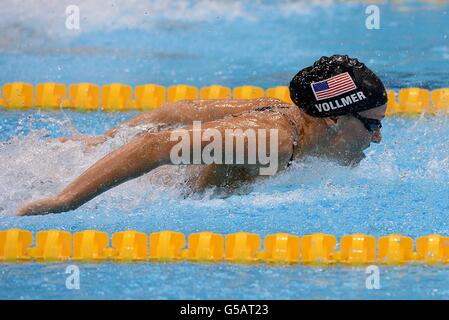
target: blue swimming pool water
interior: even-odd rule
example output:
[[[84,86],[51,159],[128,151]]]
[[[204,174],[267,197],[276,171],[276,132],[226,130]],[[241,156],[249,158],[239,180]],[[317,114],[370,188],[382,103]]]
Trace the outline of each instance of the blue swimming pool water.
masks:
[[[449,118],[440,116],[409,119],[390,118],[385,121],[382,144],[372,146],[359,167],[351,169],[316,159],[309,159],[266,181],[255,185],[251,193],[222,199],[207,195],[183,199],[176,184],[185,174],[183,168],[165,168],[115,188],[74,211],[58,215],[19,218],[12,215],[19,204],[27,200],[54,194],[95,161],[129,139],[130,129],[102,146],[87,150],[78,143],[59,144],[48,139],[78,132],[85,134],[98,134],[128,118],[134,114],[90,114],[30,111],[31,112],[0,112],[0,229],[19,227],[33,232],[53,228],[71,231],[97,229],[112,233],[127,229],[149,232],[170,229],[188,234],[206,230],[225,234],[241,231],[253,232],[264,236],[271,233],[286,232],[302,235],[319,231],[337,235],[358,232],[379,236],[398,232],[414,237],[432,233],[449,234]],[[7,6],[1,25],[13,35],[0,40],[0,83],[19,80],[35,83],[49,80],[67,83],[86,81],[102,84],[116,81],[131,84],[153,82],[168,85],[175,83],[205,84],[218,83],[233,86],[248,84],[267,86],[285,84],[297,70],[323,55],[338,52],[357,56],[381,75],[389,88],[416,86],[431,88],[449,86],[449,57],[447,5],[411,4],[381,6],[381,30],[364,29],[364,4],[307,4],[300,2],[261,3],[257,5],[244,2],[202,2],[174,8],[159,2],[140,2],[131,6],[104,8],[100,5],[87,7],[85,30],[79,34],[67,36],[68,31],[58,25],[60,3],[55,1],[54,8],[46,13],[31,3],[31,14],[14,24],[10,17],[15,9],[21,18],[22,8]],[[366,290],[364,268],[314,268],[298,266],[283,266],[212,264],[81,264],[81,290],[66,290],[66,264],[0,264],[0,298],[16,299],[39,298],[152,298],[165,299],[192,298],[282,299],[321,298],[449,298],[449,267],[407,266],[381,269],[381,290]],[[166,187],[159,182],[169,180]]]

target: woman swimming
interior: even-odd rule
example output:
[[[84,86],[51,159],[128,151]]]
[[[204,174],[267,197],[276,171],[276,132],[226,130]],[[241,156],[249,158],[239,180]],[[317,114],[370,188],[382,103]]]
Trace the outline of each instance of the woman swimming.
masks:
[[[276,145],[276,171],[285,169],[291,161],[308,156],[317,156],[335,160],[344,165],[357,165],[364,157],[363,150],[369,147],[371,142],[377,143],[381,141],[381,121],[385,116],[387,97],[382,81],[361,62],[344,55],[336,55],[329,57],[322,57],[311,66],[298,72],[290,83],[290,94],[295,106],[273,98],[242,100],[237,99],[180,101],[138,116],[98,137],[62,138],[62,142],[69,140],[81,140],[91,145],[101,143],[115,135],[121,126],[136,126],[156,123],[160,128],[154,132],[144,132],[123,146],[100,159],[54,197],[30,202],[19,209],[17,215],[32,215],[62,212],[75,209],[100,194],[124,182],[147,173],[160,166],[174,164],[172,152],[179,142],[172,139],[175,130],[168,127],[183,126],[190,139],[194,139],[196,134],[206,135],[215,132],[224,141],[218,141],[220,158],[224,159],[229,151],[233,154],[231,163],[223,161],[209,163],[203,160],[200,175],[192,183],[194,189],[199,191],[212,186],[226,187],[231,190],[243,182],[254,182],[260,174],[260,169],[267,164],[259,159],[252,163],[247,156],[243,162],[236,161],[236,151],[240,150],[234,145],[231,150],[226,148],[227,130],[233,130],[233,134],[243,136],[243,151],[248,152],[253,148],[260,149],[263,142],[271,152],[270,146]],[[276,141],[270,141],[267,135],[257,136],[255,146],[251,145],[250,133],[273,130],[277,133]],[[210,142],[206,139],[199,142],[200,154],[210,147]],[[194,145],[189,148],[187,157],[191,160],[195,152]],[[194,128],[194,121],[202,121],[201,130]]]

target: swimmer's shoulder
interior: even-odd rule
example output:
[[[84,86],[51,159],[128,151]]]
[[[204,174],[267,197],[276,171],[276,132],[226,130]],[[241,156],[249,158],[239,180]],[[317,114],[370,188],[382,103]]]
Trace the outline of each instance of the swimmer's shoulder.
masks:
[[[256,109],[267,107],[274,108],[278,108],[276,107],[283,108],[298,108],[291,104],[290,104],[277,98],[271,97],[260,97],[262,98],[251,99],[252,104],[251,102],[253,108]]]

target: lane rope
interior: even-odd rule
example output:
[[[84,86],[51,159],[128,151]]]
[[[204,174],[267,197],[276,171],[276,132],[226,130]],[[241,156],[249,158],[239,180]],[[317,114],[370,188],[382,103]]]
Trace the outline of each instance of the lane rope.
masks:
[[[233,98],[242,99],[259,98],[264,96],[277,98],[288,103],[292,103],[287,86],[278,86],[265,89],[260,87],[248,85],[232,88],[219,85],[213,85],[199,88],[194,86],[182,84],[166,87],[156,84],[149,84],[139,85],[134,88],[126,84],[114,83],[101,86],[90,83],[69,84],[68,88],[65,84],[52,82],[40,83],[35,86],[31,84],[22,82],[5,83],[2,87],[2,94],[0,98],[0,106],[5,110],[24,110],[33,108],[54,110],[61,109],[70,109],[76,111],[120,111],[124,112],[135,111],[146,111],[160,107],[165,103],[173,103],[181,100],[204,99],[218,99]],[[449,114],[449,88],[445,88],[430,90],[419,88],[404,88],[396,92],[392,90],[387,90],[388,102],[386,116],[411,116],[423,114]]]
[[[294,264],[311,265],[364,265],[368,264],[397,265],[415,263],[422,263],[430,265],[449,263],[449,237],[435,234],[418,237],[415,242],[411,237],[395,234],[377,238],[363,234],[354,234],[342,236],[337,247],[337,238],[333,235],[319,233],[301,236],[284,233],[270,234],[265,237],[262,245],[260,236],[252,233],[242,232],[226,235],[209,232],[190,233],[186,243],[186,237],[183,233],[172,231],[162,231],[149,234],[132,230],[128,230],[114,233],[110,239],[108,233],[95,230],[89,230],[72,233],[60,230],[49,230],[36,232],[33,246],[33,232],[20,229],[0,230],[0,262],[19,262],[34,261],[38,262],[77,261],[115,261],[120,262],[147,261],[153,262],[162,261],[184,261],[207,262]]]

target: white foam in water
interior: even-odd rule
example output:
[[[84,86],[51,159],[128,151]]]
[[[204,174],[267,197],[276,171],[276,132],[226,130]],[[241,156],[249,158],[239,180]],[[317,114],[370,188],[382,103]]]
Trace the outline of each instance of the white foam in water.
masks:
[[[181,0],[177,1],[155,0],[124,1],[112,0],[101,1],[91,0],[47,0],[44,5],[34,0],[3,0],[0,15],[0,26],[2,33],[0,40],[0,50],[6,50],[18,47],[31,46],[43,51],[48,47],[48,41],[54,39],[58,41],[68,40],[82,33],[107,30],[112,31],[121,29],[149,30],[162,20],[164,24],[187,22],[191,23],[221,19],[229,20],[242,19],[249,21],[257,21],[258,17],[252,14],[249,5],[252,1],[239,1],[207,0],[195,1]],[[302,1],[281,1],[278,11],[281,15],[301,15],[309,13],[314,6],[327,6],[335,2],[332,0],[307,0]],[[79,6],[80,14],[80,30],[70,30],[65,27],[67,15],[66,8],[71,5]],[[278,10],[274,6],[271,10]]]
[[[182,21],[192,22],[213,20],[219,17],[225,19],[234,19],[238,18],[251,19],[251,14],[247,12],[241,2],[219,1],[206,0],[194,2],[184,0],[180,1],[153,0],[127,1],[108,0],[104,1],[90,0],[47,0],[43,6],[40,1],[30,0],[3,0],[0,15],[0,26],[3,35],[0,41],[0,48],[10,47],[16,45],[34,43],[46,47],[46,39],[56,38],[61,41],[65,37],[73,37],[80,33],[101,30],[113,31],[119,29],[149,29],[160,19],[177,22]],[[66,8],[70,5],[77,5],[80,10],[80,31],[69,30],[65,27],[66,19]]]
[[[27,136],[18,136],[6,141],[0,142],[0,192],[1,196],[0,205],[0,214],[13,214],[20,205],[27,201],[55,195],[59,192],[70,182],[98,160],[130,140],[137,133],[143,128],[125,128],[120,129],[115,137],[102,144],[92,148],[87,148],[82,142],[72,141],[62,143],[54,139],[47,139],[47,130],[34,130]],[[134,208],[148,201],[153,201],[159,197],[159,188],[164,187],[164,194],[179,193],[176,188],[185,176],[186,167],[161,167],[150,174],[123,184],[115,188],[94,200],[89,202],[88,206],[94,207],[100,202],[106,201],[111,202],[111,206],[117,205],[124,208]],[[50,117],[45,121],[55,123],[61,126],[67,124]],[[119,205],[122,201],[127,205]]]
[[[265,208],[276,208],[285,205],[298,205],[306,203],[310,204],[324,200],[344,200],[362,196],[362,193],[359,186],[354,182],[351,186],[350,181],[358,178],[353,169],[347,167],[343,167],[335,163],[321,159],[311,157],[302,162],[298,161],[293,163],[289,168],[271,177],[260,180],[246,189],[247,193],[237,195],[224,199],[217,199],[213,193],[209,193],[205,195],[201,195],[199,200],[194,196],[184,200],[192,206],[197,208],[206,207],[218,207],[222,209],[234,209],[241,206],[242,200],[250,209]]]
[[[332,0],[309,0],[307,1],[287,1],[280,4],[280,11],[284,16],[297,15],[305,15],[310,14],[312,7],[316,6],[327,7],[335,2]]]

